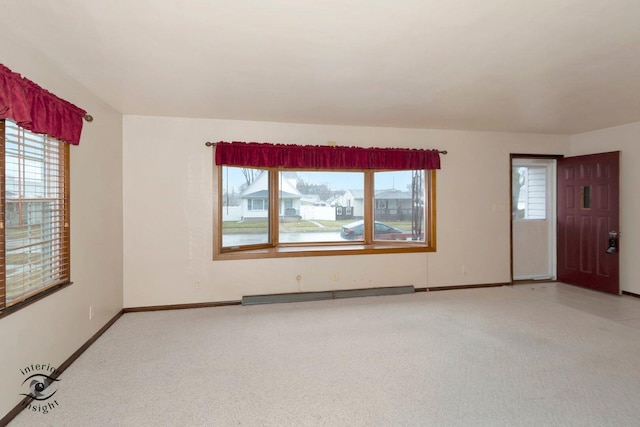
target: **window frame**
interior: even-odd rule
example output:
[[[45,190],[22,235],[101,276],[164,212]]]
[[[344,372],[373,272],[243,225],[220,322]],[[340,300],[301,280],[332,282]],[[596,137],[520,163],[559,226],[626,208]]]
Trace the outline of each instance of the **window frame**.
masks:
[[[58,144],[57,149],[60,166],[58,181],[60,196],[53,198],[61,204],[60,216],[56,223],[61,224],[59,241],[61,245],[60,255],[52,259],[51,264],[60,263],[56,279],[51,283],[30,293],[26,293],[7,305],[7,298],[8,288],[6,276],[7,271],[6,256],[7,219],[6,212],[7,207],[6,188],[7,183],[6,176],[6,122],[10,119],[0,119],[0,255],[3,259],[0,263],[0,319],[11,314],[72,284],[70,278],[71,274],[70,221],[70,151],[68,143],[46,135],[36,134],[12,122],[12,126],[18,127],[20,131],[44,137],[47,145],[53,142]],[[48,186],[52,182],[53,177],[49,177],[47,181]]]
[[[257,244],[231,248],[222,246],[222,217],[223,201],[222,174],[223,166],[213,164],[213,188],[214,192],[213,215],[213,260],[233,260],[271,258],[348,255],[429,252],[436,252],[436,169],[424,169],[425,206],[425,242],[373,240],[373,229],[371,225],[365,227],[364,241],[324,242],[305,242],[285,243],[279,242],[279,213],[276,209],[279,205],[278,191],[269,191],[269,222],[270,238],[266,244]],[[365,224],[372,223],[375,217],[374,186],[374,173],[388,170],[296,169],[281,168],[254,168],[269,171],[269,189],[278,189],[278,172],[289,171],[362,172],[365,177],[364,181],[365,195],[364,202]]]

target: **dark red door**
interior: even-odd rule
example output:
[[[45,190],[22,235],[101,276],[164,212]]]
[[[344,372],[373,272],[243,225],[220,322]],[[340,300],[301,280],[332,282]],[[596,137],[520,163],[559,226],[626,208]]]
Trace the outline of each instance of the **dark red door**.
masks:
[[[610,293],[619,294],[619,257],[617,245],[619,221],[619,152],[597,154],[564,158],[558,160],[557,183],[558,215],[557,240],[558,280],[567,283]],[[615,244],[616,248],[610,248],[611,244]]]

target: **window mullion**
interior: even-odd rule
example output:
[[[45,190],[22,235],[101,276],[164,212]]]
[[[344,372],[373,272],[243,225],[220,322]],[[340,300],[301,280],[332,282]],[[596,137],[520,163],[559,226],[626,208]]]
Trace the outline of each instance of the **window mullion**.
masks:
[[[370,170],[366,170],[364,173],[364,228],[365,233],[364,236],[364,244],[371,244],[374,239],[374,200],[375,196],[374,189],[374,173]]]
[[[269,223],[270,227],[269,228],[270,241],[273,247],[277,247],[279,244],[279,203],[280,181],[280,177],[281,171],[277,170],[269,170],[269,201],[268,212],[270,220]]]
[[[213,178],[213,187],[215,192],[217,190],[217,196],[214,201],[213,218],[213,229],[217,231],[214,234],[214,254],[222,247],[223,240],[222,238],[223,232],[223,198],[224,194],[222,190],[222,184],[223,180],[222,178],[223,168],[219,167],[214,169]],[[214,146],[213,155],[213,159],[215,159],[215,148]]]
[[[425,240],[431,247],[436,248],[436,173],[435,169],[430,171],[425,171],[425,182],[424,182],[426,193],[426,199],[428,202],[428,206],[425,211],[426,222],[425,225]]]

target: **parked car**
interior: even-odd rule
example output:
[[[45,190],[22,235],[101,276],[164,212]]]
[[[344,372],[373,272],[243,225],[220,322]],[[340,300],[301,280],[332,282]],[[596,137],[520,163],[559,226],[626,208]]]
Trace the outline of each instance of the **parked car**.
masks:
[[[399,239],[405,239],[406,233],[401,230],[377,221],[374,222],[374,238],[380,240],[395,240],[396,234]],[[363,238],[364,232],[364,220],[359,220],[342,226],[340,234],[342,238],[349,240],[359,240]]]

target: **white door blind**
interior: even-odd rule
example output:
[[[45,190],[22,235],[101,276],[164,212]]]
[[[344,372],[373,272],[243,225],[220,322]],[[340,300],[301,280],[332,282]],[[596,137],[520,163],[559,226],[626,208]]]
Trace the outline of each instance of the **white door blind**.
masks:
[[[69,281],[68,164],[68,145],[49,136],[31,133],[6,120],[4,136],[3,194],[4,268],[5,307],[10,306],[53,286]]]

